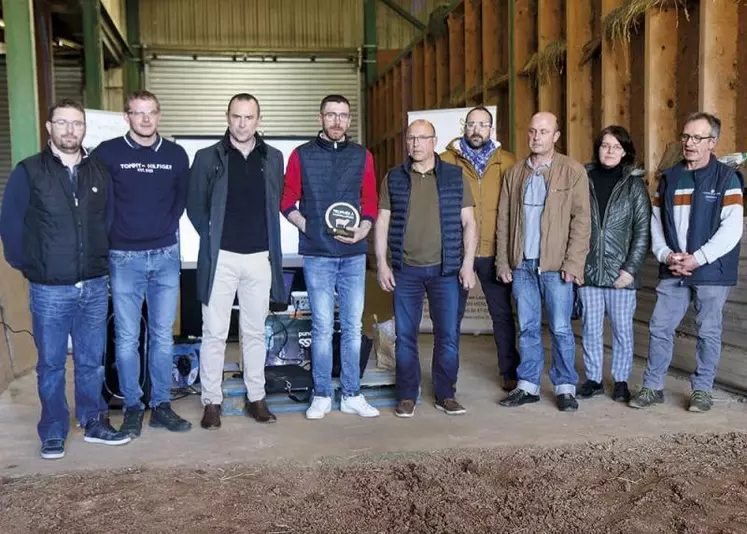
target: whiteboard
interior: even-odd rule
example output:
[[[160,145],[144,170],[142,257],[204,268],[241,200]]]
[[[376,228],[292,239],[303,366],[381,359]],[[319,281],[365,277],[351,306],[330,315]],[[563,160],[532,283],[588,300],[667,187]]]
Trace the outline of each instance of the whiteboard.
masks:
[[[199,235],[189,220],[185,211],[180,220],[180,244],[182,268],[196,268],[199,249]],[[302,259],[298,252],[298,229],[280,215],[281,245],[284,267],[294,267],[301,266]],[[220,140],[223,136],[194,138],[178,137],[173,140],[186,150],[191,167],[196,152],[200,149],[214,144]],[[281,151],[284,158],[284,172],[291,153],[298,146],[308,141],[308,138],[265,138],[267,144]]]
[[[115,112],[90,109],[85,109],[86,121],[86,134],[83,141],[83,147],[89,152],[101,143],[106,140],[125,135],[129,129],[123,112]]]

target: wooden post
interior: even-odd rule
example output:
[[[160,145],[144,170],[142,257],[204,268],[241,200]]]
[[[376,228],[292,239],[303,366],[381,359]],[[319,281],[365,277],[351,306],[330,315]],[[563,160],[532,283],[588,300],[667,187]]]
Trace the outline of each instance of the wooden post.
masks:
[[[739,4],[731,0],[713,0],[700,3],[700,29],[698,70],[699,82],[699,97],[698,102],[700,110],[716,114],[722,121],[720,138],[717,148],[720,155],[745,148],[737,145],[737,122],[747,120],[747,117],[737,117],[737,89],[738,83],[737,64],[738,58],[737,53],[739,13]]]
[[[488,82],[496,76],[504,74],[506,70],[502,63],[501,50],[500,41],[505,33],[505,22],[499,20],[499,11],[498,0],[482,0],[482,19],[481,23],[482,37],[482,73],[483,87],[482,102],[486,104],[496,102],[498,92],[488,86]]]
[[[403,162],[405,153],[405,134],[407,126],[407,112],[412,109],[412,85],[411,81],[412,73],[412,61],[410,57],[404,57],[401,62],[400,66],[401,70],[401,88],[398,124],[398,132],[396,138],[396,146],[398,157],[396,158],[397,162]]]
[[[509,4],[510,11],[509,22],[511,29],[509,80],[510,102],[510,150],[520,157],[524,156],[529,152],[525,139],[525,134],[532,116],[536,111],[536,97],[530,78],[519,74],[529,59],[532,53],[536,51],[536,33],[537,27],[532,0],[512,0]]]
[[[392,107],[390,110],[390,116],[391,116],[389,128],[386,135],[391,138],[394,144],[394,161],[398,163],[401,159],[401,147],[399,142],[401,134],[402,102],[402,91],[403,87],[402,80],[402,63],[398,63],[391,71],[393,80],[392,85]]]
[[[625,42],[614,42],[602,37],[602,93],[603,97],[601,102],[602,110],[602,126],[604,127],[614,124],[620,125],[629,130],[631,125],[630,114],[631,68],[630,44]],[[606,16],[611,10],[621,5],[624,0],[602,0],[602,17]]]
[[[539,0],[537,17],[538,35],[538,50],[541,54],[548,44],[562,39],[563,33],[562,25],[563,21],[562,4],[556,0]],[[561,120],[563,115],[562,86],[560,72],[552,71],[545,81],[538,77],[538,109],[542,111],[549,111],[553,113]]]
[[[421,41],[412,47],[411,64],[411,101],[413,110],[421,110],[425,108],[425,93],[424,89],[425,69],[424,41]]]
[[[394,88],[393,71],[389,70],[384,77],[384,94],[385,108],[384,113],[383,136],[385,143],[385,155],[386,153],[385,164],[386,168],[390,168],[394,165],[393,142],[390,134],[392,130],[393,122],[394,92]]]
[[[435,107],[440,108],[447,107],[449,103],[450,88],[449,83],[449,44],[448,33],[438,39],[435,46],[436,64],[436,102]]]
[[[564,133],[568,155],[580,161],[586,161],[591,157],[593,150],[593,140],[595,133],[593,129],[593,112],[592,69],[591,62],[581,65],[583,54],[584,45],[592,39],[592,28],[591,24],[592,10],[592,0],[576,0],[572,2],[566,2],[566,35],[567,45],[566,68],[566,128]]]
[[[482,43],[481,20],[481,0],[465,0],[464,9],[464,37],[465,59],[465,104],[472,107],[482,101]]]
[[[435,44],[427,37],[424,41],[424,77],[423,81],[424,87],[424,105],[423,109],[433,109],[437,107],[438,97],[436,66],[436,49]]]
[[[449,92],[448,105],[456,107],[463,105],[464,101],[463,97],[465,90],[465,34],[464,36],[465,24],[464,15],[460,13],[451,12],[448,16],[449,40],[448,38],[449,84]]]
[[[644,168],[652,178],[668,144],[676,139],[677,130],[675,97],[676,99],[677,22],[675,9],[670,8],[659,10],[650,10],[645,15],[644,94],[645,98],[644,107]],[[649,179],[650,188],[655,188],[654,180]]]

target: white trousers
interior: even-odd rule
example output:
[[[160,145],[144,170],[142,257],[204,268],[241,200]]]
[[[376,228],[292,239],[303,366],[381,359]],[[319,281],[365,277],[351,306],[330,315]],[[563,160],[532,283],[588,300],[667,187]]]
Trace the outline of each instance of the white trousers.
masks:
[[[266,356],[265,323],[269,308],[271,281],[271,269],[268,252],[249,254],[239,254],[220,250],[213,284],[208,305],[202,305],[202,319],[203,323],[200,362],[201,399],[203,405],[221,404],[223,399],[221,386],[224,366],[226,342],[229,331],[232,307],[237,291],[240,311],[239,322],[243,362],[243,373],[249,402],[254,402],[265,398],[265,383],[264,368]]]

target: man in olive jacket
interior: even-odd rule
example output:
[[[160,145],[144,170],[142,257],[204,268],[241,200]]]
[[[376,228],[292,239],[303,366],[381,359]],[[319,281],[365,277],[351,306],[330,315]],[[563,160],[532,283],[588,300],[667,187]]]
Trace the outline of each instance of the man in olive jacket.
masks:
[[[560,411],[574,411],[579,407],[574,396],[578,377],[575,367],[575,337],[570,325],[574,298],[573,285],[583,283],[584,265],[589,248],[590,230],[589,180],[582,164],[554,151],[554,146],[560,136],[557,118],[552,113],[541,112],[534,115],[530,123],[528,136],[530,156],[510,169],[504,177],[498,212],[496,270],[504,283],[513,282],[512,291],[516,300],[520,330],[519,339],[520,364],[517,371],[518,385],[500,405],[511,407],[539,401],[540,379],[545,361],[542,341],[541,302],[544,298],[552,339],[552,362],[550,375]]]
[[[502,377],[504,390],[511,391],[516,387],[516,370],[519,363],[519,356],[516,346],[516,336],[511,297],[511,284],[505,284],[497,275],[495,270],[496,228],[499,199],[504,173],[516,163],[516,156],[502,148],[501,143],[490,139],[495,124],[492,115],[486,107],[478,106],[468,112],[465,119],[464,135],[451,141],[440,156],[442,161],[459,166],[470,187],[475,203],[475,217],[478,228],[478,247],[474,266],[492,321],[497,354],[499,372]],[[458,325],[462,322],[469,292],[463,289],[460,295]]]
[[[200,236],[197,270],[197,297],[202,303],[203,330],[200,360],[201,397],[204,410],[201,426],[207,430],[221,427],[222,380],[226,343],[234,300],[238,290],[243,358],[243,371],[247,394],[249,415],[262,424],[277,420],[266,406],[264,368],[266,355],[265,324],[270,302],[285,302],[285,292],[282,275],[282,259],[279,216],[283,182],[283,157],[280,151],[266,144],[257,132],[260,122],[260,103],[251,94],[241,93],[230,99],[227,114],[228,130],[221,141],[196,153],[190,174],[187,201],[187,215]]]

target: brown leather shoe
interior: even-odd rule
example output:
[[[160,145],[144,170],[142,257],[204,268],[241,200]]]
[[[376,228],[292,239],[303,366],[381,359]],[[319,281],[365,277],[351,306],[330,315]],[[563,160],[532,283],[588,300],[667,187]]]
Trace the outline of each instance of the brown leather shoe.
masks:
[[[399,401],[395,409],[395,416],[402,418],[410,418],[414,416],[415,406],[415,401],[410,399],[404,399]]]
[[[270,411],[266,403],[265,398],[257,401],[247,403],[247,411],[249,416],[259,423],[275,423],[277,419],[275,415]]]
[[[217,404],[211,404],[204,407],[204,414],[201,421],[201,427],[207,430],[216,429],[221,428],[221,406]]]

